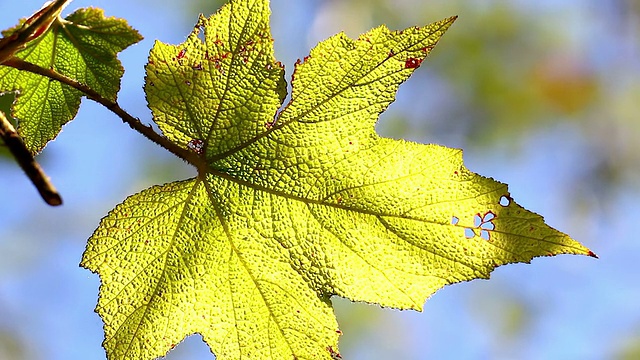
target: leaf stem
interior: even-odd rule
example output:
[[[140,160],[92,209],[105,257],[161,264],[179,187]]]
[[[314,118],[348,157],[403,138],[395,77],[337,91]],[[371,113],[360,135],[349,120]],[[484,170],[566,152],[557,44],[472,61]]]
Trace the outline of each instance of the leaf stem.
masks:
[[[62,204],[62,198],[56,189],[28,149],[20,135],[15,130],[13,126],[6,117],[4,112],[0,111],[0,136],[14,157],[25,173],[37,189],[44,201],[51,206],[57,206]]]
[[[144,125],[140,120],[134,117],[121,108],[117,102],[103,97],[97,92],[88,86],[55,71],[51,69],[47,69],[15,57],[6,60],[2,65],[10,66],[16,69],[31,72],[52,79],[56,80],[73,88],[81,92],[88,98],[102,105],[122,119],[122,121],[151,141],[164,148],[176,156],[199,169],[204,169],[207,165],[205,161],[196,153],[188,149],[181,147],[154,131],[152,127],[148,125]]]

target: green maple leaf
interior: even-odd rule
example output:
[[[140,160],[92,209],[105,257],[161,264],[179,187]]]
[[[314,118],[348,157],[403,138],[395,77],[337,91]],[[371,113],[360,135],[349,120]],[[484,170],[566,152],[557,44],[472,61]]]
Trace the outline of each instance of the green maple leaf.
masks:
[[[394,99],[397,88],[417,68],[455,18],[394,33],[382,25],[352,41],[341,33],[319,44],[305,60],[296,64],[291,102],[278,113],[286,93],[283,66],[274,59],[267,0],[232,1],[209,19],[201,18],[185,42],[177,46],[156,42],[148,60],[145,91],[154,118],[168,139],[201,155],[197,178],[153,187],[130,197],[109,213],[89,240],[81,265],[99,274],[102,282],[97,309],[105,324],[105,347],[109,359],[150,359],[163,355],[189,334],[200,333],[218,359],[330,359],[339,357],[337,343],[340,332],[329,301],[332,295],[403,309],[421,309],[427,297],[447,284],[487,277],[496,266],[516,262],[529,262],[533,257],[565,253],[592,254],[587,248],[544,224],[543,218],[520,207],[510,198],[506,185],[472,173],[463,166],[461,150],[381,138],[373,130],[378,116]]]
[[[138,32],[129,27],[124,20],[105,17],[101,9],[88,8],[75,11],[64,20],[58,19],[54,20],[47,32],[27,43],[23,49],[15,53],[15,57],[34,64],[46,69],[50,69],[88,86],[99,93],[104,98],[115,101],[124,69],[115,54],[142,39]],[[49,140],[54,139],[61,130],[62,126],[76,116],[81,101],[82,93],[60,82],[51,80],[43,76],[0,65],[0,93],[16,91],[18,95],[13,108],[13,115],[18,121],[18,132],[24,139],[29,150],[36,153],[42,150]],[[3,36],[8,37],[21,29],[20,25],[12,29],[3,32]]]

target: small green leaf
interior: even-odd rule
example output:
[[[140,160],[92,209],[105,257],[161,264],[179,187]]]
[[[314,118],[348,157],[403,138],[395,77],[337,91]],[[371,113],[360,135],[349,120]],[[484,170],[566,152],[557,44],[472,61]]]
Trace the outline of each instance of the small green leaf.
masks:
[[[591,255],[587,248],[544,224],[542,218],[520,207],[511,198],[505,185],[470,172],[463,166],[461,150],[381,138],[373,130],[379,114],[393,101],[399,85],[419,66],[455,18],[451,18],[426,26],[394,32],[380,26],[352,41],[341,33],[319,44],[306,59],[295,66],[292,101],[278,114],[286,93],[282,66],[274,59],[267,0],[232,1],[209,19],[201,18],[186,42],[177,46],[157,42],[149,56],[145,89],[154,118],[169,140],[202,156],[197,178],[154,187],[128,198],[109,213],[89,240],[81,265],[99,274],[102,282],[97,310],[105,323],[105,347],[109,359],[153,359],[164,354],[189,334],[200,333],[218,359],[338,359],[338,329],[329,298],[334,295],[404,309],[421,309],[427,297],[447,284],[487,277],[496,266],[515,262],[529,262],[533,257],[566,253]]]
[[[16,53],[16,57],[44,68],[53,70],[92,88],[105,98],[115,100],[120,87],[120,79],[125,72],[115,54],[141,40],[141,36],[127,25],[124,20],[105,17],[101,9],[78,9],[64,20],[56,20],[45,34],[28,43],[24,49]],[[18,121],[18,131],[31,151],[35,153],[41,151],[48,142],[56,137],[63,125],[72,119],[77,113],[82,93],[66,85],[35,74],[0,65],[0,92],[15,91],[19,93],[12,114]],[[3,32],[7,37],[19,27]]]

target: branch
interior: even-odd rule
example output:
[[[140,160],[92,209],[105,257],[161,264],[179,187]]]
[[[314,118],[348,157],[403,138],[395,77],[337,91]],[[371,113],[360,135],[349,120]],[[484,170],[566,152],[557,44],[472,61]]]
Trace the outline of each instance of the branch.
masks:
[[[17,133],[12,125],[5,116],[4,112],[0,111],[0,136],[18,163],[37,189],[44,201],[51,206],[57,206],[62,204],[61,197],[40,166],[35,160],[33,156],[26,147],[22,139]]]
[[[142,124],[140,120],[132,116],[120,107],[118,103],[103,97],[93,89],[77,81],[55,71],[50,69],[43,68],[15,57],[6,60],[2,65],[10,66],[16,69],[31,72],[49,78],[56,80],[73,88],[83,93],[88,98],[104,106],[122,119],[122,121],[151,141],[164,148],[176,156],[200,169],[206,168],[207,164],[197,153],[177,145],[172,142],[165,137],[155,132],[152,127]]]
[[[46,4],[23,23],[21,28],[9,36],[0,39],[0,64],[4,63],[5,60],[10,58],[14,55],[16,51],[23,49],[26,44],[46,32],[61,12],[72,0],[56,0]]]

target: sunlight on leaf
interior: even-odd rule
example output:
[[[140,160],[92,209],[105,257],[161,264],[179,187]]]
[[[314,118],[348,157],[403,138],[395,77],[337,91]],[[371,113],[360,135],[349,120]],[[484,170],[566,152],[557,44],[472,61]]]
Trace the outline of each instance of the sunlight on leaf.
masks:
[[[274,59],[267,0],[232,1],[209,19],[201,18],[185,43],[175,46],[157,42],[149,56],[145,89],[154,118],[166,137],[205,159],[196,178],[150,188],[125,200],[107,215],[89,241],[81,265],[99,274],[102,281],[97,311],[105,322],[105,346],[109,359],[151,359],[163,355],[190,334],[200,333],[218,359],[339,359],[338,340],[340,332],[329,301],[332,295],[403,309],[421,310],[426,299],[444,285],[485,277],[497,266],[515,262],[529,262],[533,257],[566,253],[588,255],[590,250],[546,225],[541,217],[522,208],[512,200],[505,185],[470,172],[463,166],[461,150],[381,138],[373,130],[379,114],[393,101],[399,85],[417,69],[455,18],[397,32],[381,26],[353,40],[341,33],[319,44],[304,61],[297,62],[292,83],[292,101],[276,116],[285,95],[284,67]]]
[[[56,71],[92,88],[105,98],[115,100],[124,70],[116,54],[131,45],[141,40],[141,36],[127,25],[124,20],[105,17],[102,10],[90,8],[77,10],[63,21],[58,20],[53,23],[47,33],[28,44],[24,49],[16,53],[16,57],[44,68]],[[19,93],[11,115],[18,120],[18,131],[31,151],[35,153],[41,151],[48,142],[56,137],[63,125],[72,119],[77,113],[82,93],[68,86],[36,74],[20,71],[7,66],[0,66],[0,92],[15,91]],[[3,32],[3,36],[9,36],[21,26]]]

